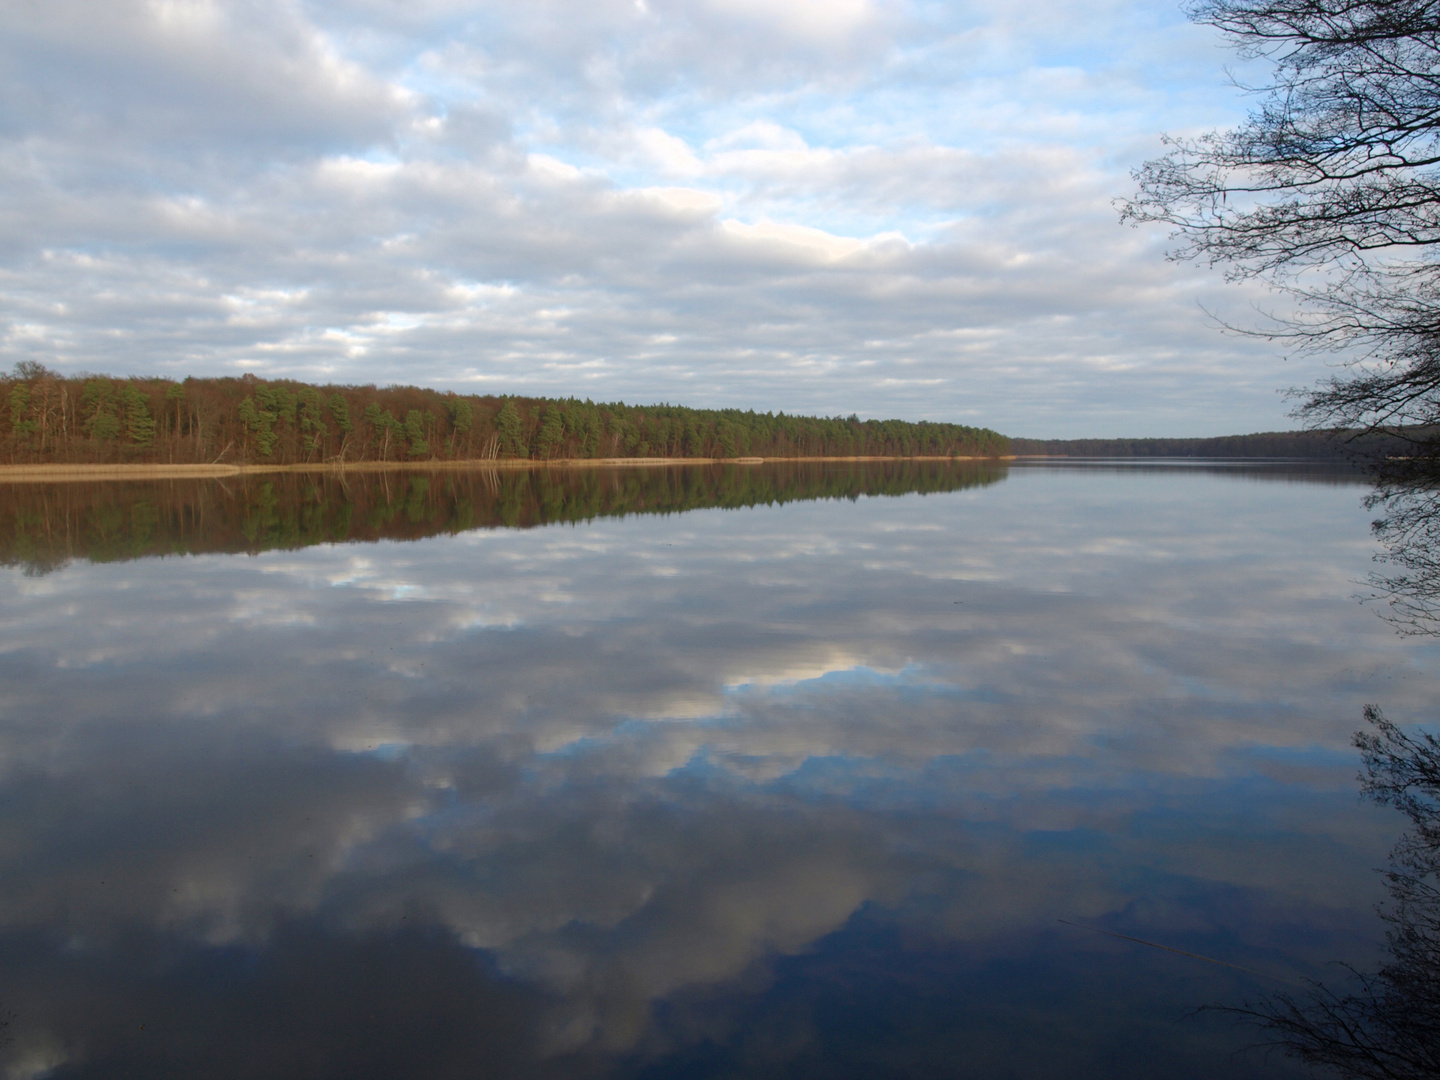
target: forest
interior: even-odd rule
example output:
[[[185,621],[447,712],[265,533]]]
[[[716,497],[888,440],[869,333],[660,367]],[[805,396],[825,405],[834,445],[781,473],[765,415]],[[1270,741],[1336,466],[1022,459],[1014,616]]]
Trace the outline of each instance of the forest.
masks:
[[[163,379],[59,374],[27,361],[0,380],[0,463],[201,463],[298,465],[332,463],[523,459],[809,457],[886,456],[994,457],[1008,453],[1008,439],[994,431],[957,424],[813,417],[730,409],[708,410],[669,405],[635,406],[586,400],[464,395],[406,386],[323,386],[254,377]]]
[[[1154,438],[1050,440],[1010,438],[1010,452],[1015,455],[1096,458],[1256,458],[1368,462],[1405,451],[1406,441],[1395,434],[1346,430],[1299,430],[1201,438]]]
[[[418,539],[482,528],[523,528],[637,514],[670,514],[708,508],[728,509],[802,501],[950,491],[996,483],[1006,475],[1005,464],[916,461],[823,462],[787,461],[753,467],[719,464],[672,465],[640,469],[611,468],[526,470],[483,468],[430,472],[284,472],[215,480],[156,480],[0,485],[0,565],[17,565],[33,576],[57,569],[76,559],[105,562],[171,555],[297,549],[316,544]]]

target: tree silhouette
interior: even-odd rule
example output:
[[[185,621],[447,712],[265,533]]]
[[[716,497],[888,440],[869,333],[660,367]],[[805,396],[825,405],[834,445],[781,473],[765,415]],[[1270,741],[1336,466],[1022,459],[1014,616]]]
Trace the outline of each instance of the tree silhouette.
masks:
[[[1428,0],[1200,0],[1189,9],[1192,19],[1218,28],[1244,58],[1269,60],[1273,78],[1253,90],[1260,103],[1241,127],[1192,139],[1166,139],[1169,152],[1137,169],[1138,192],[1123,208],[1124,219],[1175,225],[1176,257],[1223,265],[1231,278],[1262,278],[1297,301],[1295,314],[1282,314],[1252,331],[1308,348],[1340,350],[1348,369],[1310,390],[1296,412],[1313,425],[1394,431],[1413,441],[1409,460],[1440,461],[1440,301],[1440,27],[1440,4]]]
[[[1386,925],[1386,960],[1373,974],[1348,968],[1351,986],[1342,992],[1315,982],[1306,995],[1279,993],[1257,1004],[1227,1010],[1259,1025],[1277,1048],[1311,1066],[1319,1066],[1359,1080],[1418,1080],[1440,1076],[1440,739],[1430,734],[1407,735],[1371,705],[1363,713],[1371,728],[1355,734],[1364,764],[1361,789],[1372,801],[1401,810],[1410,820],[1410,827],[1393,848],[1385,874],[1389,902],[1380,911]]]

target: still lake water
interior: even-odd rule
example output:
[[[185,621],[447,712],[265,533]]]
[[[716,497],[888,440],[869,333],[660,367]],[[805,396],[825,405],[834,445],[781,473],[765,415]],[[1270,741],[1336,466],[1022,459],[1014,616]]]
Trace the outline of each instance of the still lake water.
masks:
[[[1257,1036],[1200,1005],[1240,1002],[1378,955],[1379,865],[1404,822],[1358,799],[1352,734],[1368,701],[1398,721],[1429,720],[1440,688],[1440,650],[1430,638],[1403,638],[1356,597],[1375,550],[1358,480],[1295,467],[908,467],[676,469],[9,487],[0,490],[0,1008],[9,1014],[6,1077],[1287,1077],[1284,1059],[1241,1050]],[[1105,935],[1100,929],[1206,956],[1227,966]]]

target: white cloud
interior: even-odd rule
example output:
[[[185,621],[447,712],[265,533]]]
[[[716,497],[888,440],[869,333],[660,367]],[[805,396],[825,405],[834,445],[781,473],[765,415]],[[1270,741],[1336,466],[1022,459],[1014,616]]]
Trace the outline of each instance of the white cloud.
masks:
[[[1004,6],[728,1],[383,4],[360,0],[310,4],[60,0],[44,6],[0,3],[0,324],[0,354],[68,369],[218,373],[246,369],[304,377],[500,387],[520,391],[977,421],[1019,434],[1195,433],[1282,425],[1277,388],[1313,374],[1283,368],[1268,346],[1218,334],[1201,309],[1244,309],[1254,295],[1224,288],[1214,275],[1163,263],[1161,238],[1120,228],[1110,201],[1129,189],[1128,168],[1154,149],[1156,132],[1234,117],[1212,41],[1146,2],[1058,6],[1017,21]]]
[[[709,7],[723,16],[735,16],[763,27],[777,29],[799,38],[827,43],[845,38],[868,26],[876,20],[878,14],[869,0],[795,0],[782,4],[771,3],[766,0],[709,0]]]

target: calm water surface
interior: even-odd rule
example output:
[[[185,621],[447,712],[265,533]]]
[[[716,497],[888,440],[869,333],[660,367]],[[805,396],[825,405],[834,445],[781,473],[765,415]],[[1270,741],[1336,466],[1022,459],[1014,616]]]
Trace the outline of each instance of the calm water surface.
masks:
[[[1368,701],[1398,720],[1428,719],[1440,684],[1440,653],[1430,639],[1401,637],[1355,597],[1373,552],[1361,485],[1324,472],[1250,467],[855,468],[851,467],[280,479],[265,483],[12,487],[0,492],[0,1008],[12,1015],[0,1061],[8,1077],[1290,1077],[1283,1059],[1239,1051],[1256,1037],[1198,1006],[1245,1000],[1377,955],[1379,867],[1402,822],[1357,798],[1352,734]],[[1102,929],[1222,961],[1222,965],[1106,935]]]

